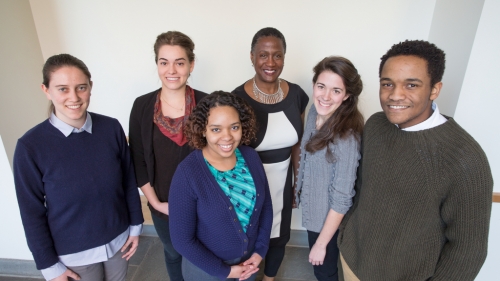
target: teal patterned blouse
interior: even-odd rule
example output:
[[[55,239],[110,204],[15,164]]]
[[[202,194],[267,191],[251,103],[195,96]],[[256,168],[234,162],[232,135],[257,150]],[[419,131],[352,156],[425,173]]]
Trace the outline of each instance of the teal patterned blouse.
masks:
[[[242,228],[246,232],[255,205],[256,195],[256,191],[253,179],[250,173],[246,163],[238,148],[235,150],[236,158],[236,164],[233,169],[226,171],[220,171],[213,167],[205,158],[205,161],[209,169],[221,188],[228,198],[234,207]]]

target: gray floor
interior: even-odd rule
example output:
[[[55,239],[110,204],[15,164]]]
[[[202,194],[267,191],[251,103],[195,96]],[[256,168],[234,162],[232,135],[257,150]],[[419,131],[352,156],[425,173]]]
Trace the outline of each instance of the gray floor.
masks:
[[[152,237],[142,236],[138,250],[134,256],[130,259],[127,277],[127,281],[169,281],[166,270],[164,261],[162,245],[158,237]],[[277,276],[276,281],[309,281],[316,280],[313,274],[312,266],[307,261],[309,252],[308,248],[294,247],[287,247],[285,258]],[[26,278],[20,277],[0,276],[0,281],[38,281],[43,279]]]

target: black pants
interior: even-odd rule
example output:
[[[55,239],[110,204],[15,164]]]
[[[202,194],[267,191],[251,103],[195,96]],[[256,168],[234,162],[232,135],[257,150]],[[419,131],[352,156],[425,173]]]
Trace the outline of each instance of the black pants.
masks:
[[[269,277],[275,277],[283,260],[285,254],[285,250],[286,246],[284,244],[283,246],[279,245],[281,246],[276,246],[270,247],[265,257],[264,264],[264,274]]]
[[[338,281],[338,270],[337,265],[339,257],[339,250],[337,244],[338,233],[338,229],[337,231],[328,244],[326,248],[326,254],[324,260],[323,265],[319,265],[313,266],[314,274],[318,281]],[[306,231],[308,232],[309,248],[311,249],[315,243],[319,236],[319,233],[310,231]]]

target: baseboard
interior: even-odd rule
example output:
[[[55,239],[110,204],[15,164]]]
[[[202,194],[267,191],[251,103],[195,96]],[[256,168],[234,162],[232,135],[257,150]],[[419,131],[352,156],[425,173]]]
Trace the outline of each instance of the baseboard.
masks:
[[[307,230],[294,230],[292,229],[291,231],[290,240],[287,244],[287,246],[296,247],[309,247],[308,240]]]
[[[0,259],[0,276],[10,276],[23,277],[40,278],[44,278],[40,271],[36,269],[35,261],[26,260],[4,259]]]

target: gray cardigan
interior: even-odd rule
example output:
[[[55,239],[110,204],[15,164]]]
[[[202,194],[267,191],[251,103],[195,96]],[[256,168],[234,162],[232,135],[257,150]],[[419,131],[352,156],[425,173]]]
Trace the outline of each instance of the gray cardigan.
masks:
[[[326,158],[326,148],[312,153],[306,151],[305,146],[313,134],[316,133],[316,121],[317,113],[314,104],[309,111],[301,144],[301,151],[297,181],[297,185],[295,197],[302,210],[302,224],[307,230],[319,233],[321,231],[329,210],[331,209],[341,214],[346,214],[352,204],[352,198],[355,194],[354,187],[354,183],[356,179],[356,172],[360,158],[359,145],[355,137],[351,135],[344,139],[335,139],[335,142],[329,144],[330,149],[336,159],[333,163],[329,163]]]

